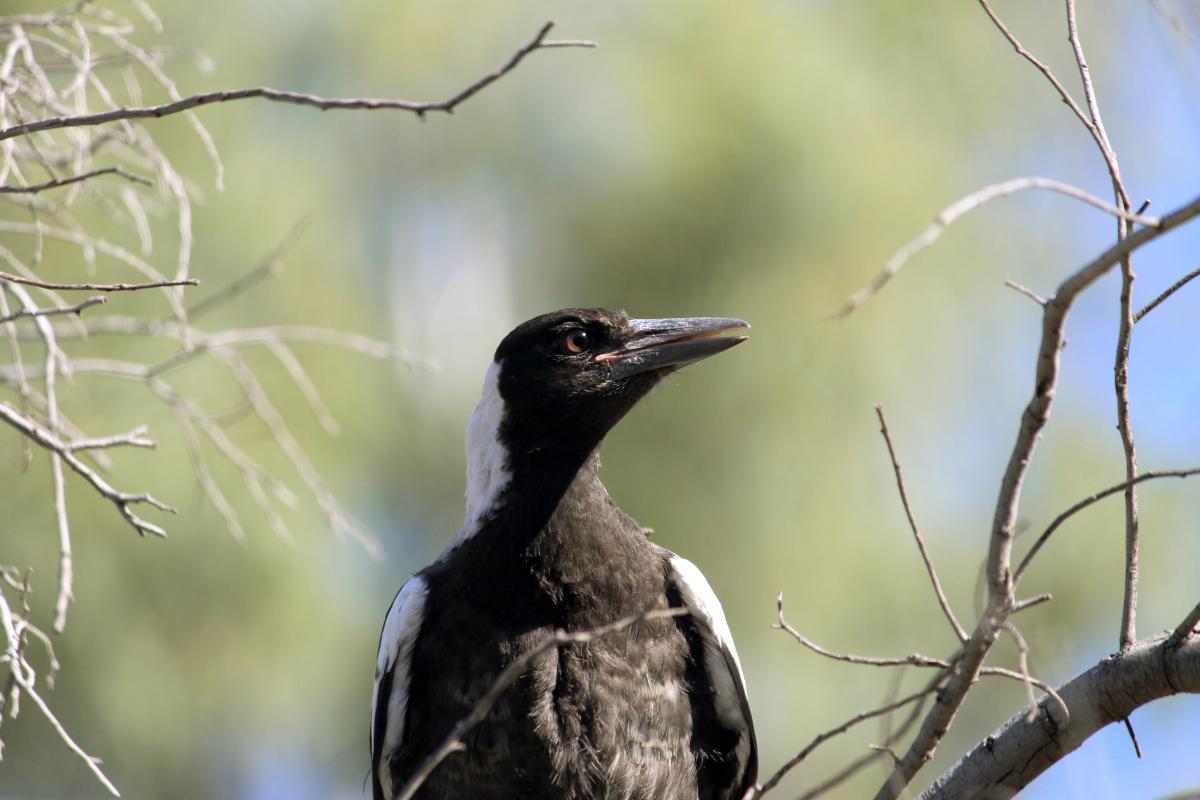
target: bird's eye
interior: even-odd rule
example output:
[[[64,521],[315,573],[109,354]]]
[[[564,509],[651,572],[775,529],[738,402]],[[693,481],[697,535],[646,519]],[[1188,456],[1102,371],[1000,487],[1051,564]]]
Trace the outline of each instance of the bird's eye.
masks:
[[[589,348],[590,344],[588,333],[584,330],[580,329],[575,329],[564,333],[560,339],[560,347],[564,352],[572,354],[578,354],[584,352]]]

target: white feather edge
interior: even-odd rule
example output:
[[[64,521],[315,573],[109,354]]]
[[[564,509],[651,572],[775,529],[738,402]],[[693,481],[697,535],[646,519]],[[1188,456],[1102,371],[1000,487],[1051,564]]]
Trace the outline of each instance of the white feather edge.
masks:
[[[692,562],[682,556],[672,554],[670,562],[678,586],[685,604],[692,612],[701,618],[732,657],[743,692],[746,692],[746,682],[733,638],[720,602],[701,570]],[[714,677],[726,670],[723,663],[709,663],[705,665]]]
[[[508,450],[500,439],[500,429],[505,413],[505,405],[499,389],[500,364],[493,362],[485,374],[480,400],[476,406],[467,427],[465,444],[467,465],[466,513],[463,527],[450,545],[451,549],[476,533],[482,520],[495,505],[499,496],[511,480]]]
[[[408,699],[412,651],[423,620],[425,603],[428,593],[428,584],[419,576],[414,576],[407,581],[396,596],[387,615],[381,637],[372,697],[371,718],[374,721],[379,702],[387,702],[387,715],[382,744],[375,742],[375,724],[371,728],[371,745],[373,753],[379,752],[381,765],[388,754],[395,751],[402,741]],[[390,669],[393,673],[389,698],[380,698],[380,683]],[[382,769],[380,779],[386,794],[390,796],[393,790],[389,769]]]

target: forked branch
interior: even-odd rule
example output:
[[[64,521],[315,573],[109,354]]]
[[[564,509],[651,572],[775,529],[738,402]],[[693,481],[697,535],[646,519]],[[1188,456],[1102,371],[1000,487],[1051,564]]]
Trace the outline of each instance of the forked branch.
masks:
[[[1023,709],[968,753],[919,796],[921,800],[953,800],[966,797],[985,797],[997,800],[1012,797],[1052,765],[1079,747],[1086,739],[1109,724],[1122,721],[1142,705],[1181,692],[1200,693],[1200,639],[1193,637],[1173,647],[1168,636],[1138,643],[1121,655],[1111,656],[1058,689],[1071,714],[1070,725],[1062,728],[1056,721],[1047,700],[1040,701],[1032,721]]]

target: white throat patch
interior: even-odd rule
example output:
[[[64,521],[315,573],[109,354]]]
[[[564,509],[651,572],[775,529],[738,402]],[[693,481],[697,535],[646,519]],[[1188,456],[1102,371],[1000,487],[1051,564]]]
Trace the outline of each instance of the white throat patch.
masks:
[[[493,508],[499,495],[510,482],[509,453],[499,437],[501,424],[504,416],[504,402],[499,390],[500,363],[493,363],[486,372],[480,400],[473,413],[466,431],[467,480],[466,499],[466,515],[463,529],[456,538],[456,543],[472,535],[477,529],[482,517]]]

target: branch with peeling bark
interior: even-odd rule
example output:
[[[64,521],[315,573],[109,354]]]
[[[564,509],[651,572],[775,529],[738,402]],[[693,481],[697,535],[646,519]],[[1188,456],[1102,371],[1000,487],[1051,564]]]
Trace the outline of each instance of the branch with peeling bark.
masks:
[[[1133,711],[1148,703],[1179,693],[1200,693],[1200,640],[1194,636],[1175,644],[1171,638],[1164,636],[1135,644],[1122,653],[1110,657],[1063,685],[1058,691],[1071,712],[1070,725],[1063,726],[1052,705],[1043,700],[1036,707],[1019,712],[956,763],[920,795],[921,800],[952,800],[965,797],[1010,798],[1104,727],[1127,719]]]

